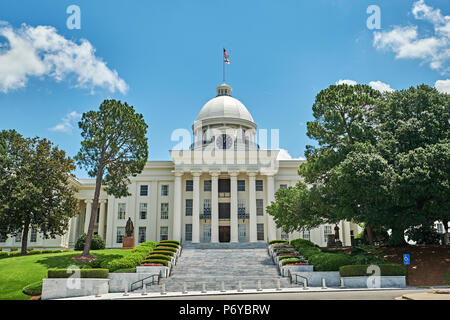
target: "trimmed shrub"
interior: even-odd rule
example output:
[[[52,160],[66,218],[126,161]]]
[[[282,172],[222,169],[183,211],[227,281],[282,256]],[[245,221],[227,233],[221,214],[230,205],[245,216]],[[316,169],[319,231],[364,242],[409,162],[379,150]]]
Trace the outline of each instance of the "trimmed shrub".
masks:
[[[134,268],[126,268],[115,270],[114,273],[136,273],[136,267],[132,267]]]
[[[146,258],[149,259],[160,259],[164,260],[171,261],[171,257],[166,255],[156,254],[151,254]]]
[[[169,247],[173,248],[178,249],[179,245],[172,243],[161,243],[157,245],[158,248],[163,247]]]
[[[275,249],[274,252],[278,257],[279,254],[288,253],[299,253],[293,248],[278,248],[280,249]]]
[[[284,248],[295,248],[291,245],[287,244],[283,244],[279,245],[275,245],[274,244],[273,249]]]
[[[107,269],[90,269],[84,268],[86,269],[81,269],[79,270],[80,274],[80,278],[108,278],[109,270]],[[74,272],[74,269],[67,273],[67,269],[49,269],[48,272],[48,278],[67,278],[72,276]]]
[[[32,250],[28,252],[27,255],[41,254],[43,252],[40,250]]]
[[[343,254],[325,253],[320,253],[307,257],[310,264],[314,265],[314,271],[339,271],[340,267],[353,264],[353,260],[351,256]]]
[[[269,242],[269,245],[278,244],[287,244],[290,242],[286,240],[273,240]]]
[[[142,262],[144,264],[161,264],[165,266],[168,266],[169,261],[160,259],[147,259]]]
[[[298,258],[288,258],[290,259],[285,259],[281,262],[283,266],[287,264],[293,264],[298,263],[305,262]]]
[[[181,245],[181,242],[180,241],[172,240],[161,240],[160,243],[162,244],[167,243],[171,243],[179,245]]]
[[[155,248],[158,244],[157,242],[151,241],[144,241],[146,242],[142,242],[139,246],[149,246]]]
[[[172,257],[175,253],[171,251],[168,251],[156,250],[157,249],[153,250],[153,253],[156,254],[163,255],[167,256]]]
[[[369,276],[372,274],[367,272],[367,270],[370,265],[347,265],[339,268],[339,272],[341,277],[364,276]],[[377,266],[381,268],[380,269],[381,276],[406,276],[407,271],[402,265],[398,264],[381,264]]]
[[[93,235],[91,242],[90,250],[98,250],[105,249],[106,242],[104,241],[100,235]],[[83,233],[77,240],[75,246],[75,250],[79,251],[84,249],[85,242],[87,237],[86,233]]]
[[[42,279],[41,281],[35,282],[28,285],[23,288],[22,291],[25,294],[31,296],[38,296],[42,294],[42,283],[43,285]]]
[[[298,255],[284,255],[282,256],[278,256],[278,261],[281,261],[287,259],[292,259],[294,258],[299,259],[302,257]]]
[[[9,254],[10,257],[19,256],[23,255],[21,253],[21,251],[11,251]]]
[[[317,248],[319,247],[312,242],[308,240],[300,238],[290,241],[290,244],[294,246],[295,247],[303,247],[307,246],[312,247],[317,247]]]
[[[170,251],[175,253],[176,251],[177,253],[177,249],[172,247],[163,246],[159,246],[155,248],[154,251]]]
[[[3,258],[5,258],[9,256],[9,252],[5,251],[0,251],[0,259]]]
[[[142,245],[137,247],[133,249],[129,255],[116,259],[111,261],[104,266],[112,272],[120,269],[124,269],[133,268],[141,264],[144,259],[154,250],[152,243],[146,243],[143,247]],[[157,243],[153,243],[155,245]]]

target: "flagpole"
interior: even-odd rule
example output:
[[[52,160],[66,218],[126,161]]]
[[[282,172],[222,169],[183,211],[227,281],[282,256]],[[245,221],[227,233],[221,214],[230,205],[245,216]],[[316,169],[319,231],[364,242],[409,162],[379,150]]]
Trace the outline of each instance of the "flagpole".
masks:
[[[222,52],[223,58],[222,56],[223,64],[223,83],[225,83],[225,56],[223,50]]]

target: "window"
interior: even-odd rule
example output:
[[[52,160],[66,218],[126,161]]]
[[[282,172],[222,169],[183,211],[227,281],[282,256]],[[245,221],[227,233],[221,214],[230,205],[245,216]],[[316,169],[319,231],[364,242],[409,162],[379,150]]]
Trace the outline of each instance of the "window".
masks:
[[[257,216],[263,216],[264,212],[264,203],[263,199],[256,199],[256,210]]]
[[[206,214],[211,214],[211,200],[209,199],[204,199],[203,206],[203,213]]]
[[[192,224],[186,224],[185,227],[185,241],[192,241]]]
[[[125,228],[123,227],[118,227],[117,230],[116,243],[121,243],[123,242],[123,238],[125,233]]]
[[[140,219],[147,219],[147,203],[140,203],[139,209],[139,213]]]
[[[437,232],[440,233],[445,233],[444,230],[443,225],[441,223],[437,223],[436,225],[437,229]]]
[[[308,230],[304,230],[302,233],[302,238],[306,240],[310,240],[310,231]]]
[[[193,190],[193,180],[186,180],[186,191],[188,192],[192,192]]]
[[[240,216],[245,215],[246,211],[246,203],[245,199],[238,199],[238,216]]]
[[[324,242],[327,242],[328,238],[328,235],[331,234],[332,234],[332,227],[330,226],[324,226]]]
[[[140,196],[148,196],[148,185],[141,185],[140,188]]]
[[[264,239],[264,224],[257,224],[257,240],[259,241],[263,241]]]
[[[15,237],[15,242],[21,242],[22,238],[22,234],[21,231],[18,235],[17,233]]]
[[[263,180],[256,180],[256,191],[263,191]]]
[[[30,237],[30,242],[36,242],[37,240],[37,231],[34,227],[33,229],[32,227]]]
[[[146,241],[146,227],[139,227],[138,235],[138,239],[139,243],[142,243]]]
[[[191,199],[186,199],[185,202],[185,215],[188,216],[192,216],[193,200]]]
[[[280,189],[287,189],[287,184],[280,184]]]
[[[118,206],[118,219],[121,220],[125,219],[126,211],[126,204],[124,203],[119,203]]]
[[[161,219],[168,219],[169,205],[168,203],[161,203]]]
[[[168,229],[167,225],[166,227],[161,226],[163,227],[160,227],[160,241],[164,240],[168,240]]]
[[[161,188],[161,196],[168,196],[169,190],[169,186],[167,185],[162,185]]]
[[[245,180],[238,180],[237,183],[238,191],[245,191]]]
[[[204,180],[204,191],[206,192],[210,192],[212,188],[212,184],[211,180]]]
[[[100,211],[100,202],[99,205],[97,212],[96,219],[96,223],[99,223]]]

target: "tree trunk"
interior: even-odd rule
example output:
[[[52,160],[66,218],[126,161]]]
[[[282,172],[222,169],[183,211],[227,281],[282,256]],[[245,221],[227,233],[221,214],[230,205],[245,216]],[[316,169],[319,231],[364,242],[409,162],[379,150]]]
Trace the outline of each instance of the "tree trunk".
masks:
[[[91,214],[90,219],[88,230],[82,255],[83,256],[88,256],[90,252],[91,241],[93,236],[94,231],[94,227],[97,217],[99,198],[101,187],[102,180],[103,176],[103,168],[104,167],[100,166],[96,179],[96,184],[93,202],[91,210]]]
[[[369,224],[366,224],[365,228],[366,230],[368,243],[369,245],[373,245],[374,241],[373,240],[373,235],[371,227]]]
[[[390,246],[403,246],[407,245],[407,242],[405,241],[404,230],[405,229],[397,227],[395,228],[391,228],[392,232],[389,239],[388,244]]]
[[[29,224],[25,224],[23,230],[22,237],[21,254],[23,254],[23,255],[27,253],[27,246],[28,238]]]

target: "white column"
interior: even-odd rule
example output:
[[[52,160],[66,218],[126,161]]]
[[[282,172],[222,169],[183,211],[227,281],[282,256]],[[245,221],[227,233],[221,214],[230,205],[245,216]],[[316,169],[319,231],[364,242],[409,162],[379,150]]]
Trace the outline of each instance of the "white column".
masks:
[[[200,240],[199,233],[199,218],[200,204],[199,187],[200,173],[196,172],[194,173],[193,174],[193,203],[192,224],[192,242],[197,244]]]
[[[106,233],[105,237],[106,245],[107,248],[112,248],[114,245],[114,237],[115,233],[113,229],[113,223],[116,217],[115,212],[115,207],[116,203],[115,201],[115,197],[109,194],[108,199],[108,206],[107,215],[109,215],[106,220]]]
[[[250,242],[256,242],[257,240],[257,227],[256,204],[256,189],[255,184],[256,186],[255,179],[256,173],[252,172],[248,172],[249,180],[249,212],[250,210],[249,217],[249,238]]]
[[[212,195],[211,206],[211,242],[215,243],[219,242],[218,227],[219,227],[218,206],[218,173],[211,173],[212,185],[211,191]]]
[[[105,212],[106,202],[105,200],[101,200],[100,203],[99,221],[98,228],[98,234],[103,238],[101,239],[105,239],[105,233],[104,235],[105,225]]]
[[[230,238],[231,242],[238,242],[238,222],[237,193],[237,173],[230,173],[231,187],[231,197],[230,202],[231,200],[230,210],[231,220],[230,218],[231,228],[231,236]]]
[[[266,213],[267,219],[268,240],[270,241],[276,239],[277,234],[276,226],[272,215]],[[267,202],[266,206],[271,204],[271,202],[275,201],[274,192],[275,194],[274,187],[274,176],[272,175],[268,175],[267,178]]]
[[[176,172],[175,174],[174,197],[174,206],[173,229],[173,238],[174,240],[181,241],[182,228],[182,222],[181,224],[182,216],[182,202],[181,204],[182,198],[182,177],[183,173],[181,172]]]
[[[86,206],[85,220],[84,225],[84,232],[87,233],[88,231],[91,214],[92,208],[92,200],[85,200]]]
[[[77,238],[76,235],[77,229],[77,225],[79,213],[71,218],[70,235],[70,240],[69,244],[70,246],[74,246],[76,242]]]

